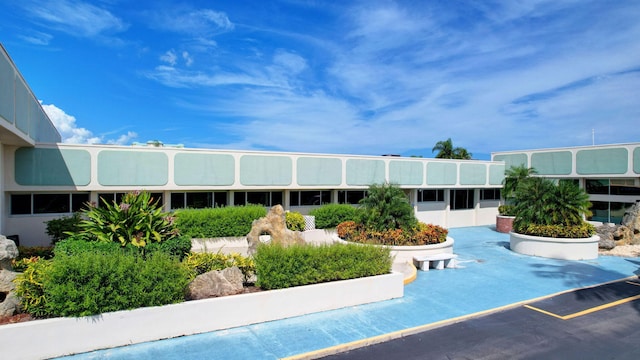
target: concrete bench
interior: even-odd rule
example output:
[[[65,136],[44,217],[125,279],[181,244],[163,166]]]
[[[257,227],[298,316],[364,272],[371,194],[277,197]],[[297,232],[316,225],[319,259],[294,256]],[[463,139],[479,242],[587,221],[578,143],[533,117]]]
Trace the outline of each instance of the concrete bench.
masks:
[[[442,253],[438,254],[430,255],[413,256],[414,264],[423,271],[428,271],[430,267],[440,270],[447,268],[455,268],[455,260],[457,257],[457,255],[450,253]]]

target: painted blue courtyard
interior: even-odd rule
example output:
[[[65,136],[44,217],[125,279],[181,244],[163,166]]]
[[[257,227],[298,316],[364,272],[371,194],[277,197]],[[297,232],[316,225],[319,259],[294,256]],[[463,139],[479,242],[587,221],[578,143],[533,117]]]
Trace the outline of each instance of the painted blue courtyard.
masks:
[[[459,268],[440,271],[418,272],[417,279],[405,287],[405,296],[399,299],[220,331],[117,348],[72,356],[66,359],[273,359],[293,356],[364,339],[418,327],[445,320],[498,308],[573,289],[595,285],[640,274],[640,259],[603,256],[591,261],[562,261],[519,255],[509,250],[509,235],[496,232],[492,227],[451,228],[449,235],[455,239],[454,252],[459,255]]]

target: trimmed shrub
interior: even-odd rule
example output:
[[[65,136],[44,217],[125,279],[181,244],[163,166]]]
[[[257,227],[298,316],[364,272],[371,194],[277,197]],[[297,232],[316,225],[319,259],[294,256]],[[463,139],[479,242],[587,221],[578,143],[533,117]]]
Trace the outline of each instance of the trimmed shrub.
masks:
[[[236,253],[232,254],[212,253],[189,253],[183,261],[184,265],[191,271],[193,277],[215,270],[222,270],[229,267],[237,266],[242,272],[245,278],[245,284],[255,273],[255,264],[252,258],[243,256]]]
[[[445,241],[449,231],[437,225],[420,223],[409,229],[393,229],[381,230],[367,229],[364,225],[356,223],[352,221],[347,221],[338,225],[337,230],[338,236],[346,241],[365,244],[396,246],[411,246],[435,244],[441,243]]]
[[[584,222],[579,225],[549,225],[527,224],[520,224],[517,228],[514,226],[514,231],[520,234],[556,238],[588,238],[597,232],[592,224]]]
[[[284,288],[340,280],[350,279],[385,274],[390,272],[392,263],[389,248],[381,247],[336,244],[319,246],[307,245],[297,245],[286,247],[273,244],[261,244],[254,257],[258,279],[256,285],[266,290]]]
[[[298,212],[287,212],[285,213],[286,219],[286,225],[289,230],[296,231],[304,231],[305,227],[305,221],[303,215]]]
[[[71,234],[79,232],[81,230],[80,225],[82,219],[79,213],[75,212],[71,216],[63,217],[46,221],[46,233],[51,237],[52,241],[51,243],[54,245],[59,241],[68,238]]]
[[[157,253],[144,259],[141,256],[119,252],[106,252],[94,251],[75,256],[57,256],[44,267],[45,271],[36,269],[38,283],[21,280],[18,285],[22,293],[33,293],[27,299],[27,306],[23,303],[24,308],[33,316],[88,316],[106,312],[169,304],[184,301],[184,292],[189,279],[189,272],[181,263],[165,254]],[[28,299],[32,299],[34,304],[28,305]],[[38,267],[43,262],[36,262]]]
[[[358,208],[348,204],[328,204],[311,210],[309,214],[315,217],[315,224],[317,229],[325,229],[334,228],[339,224],[346,221],[356,221]]]
[[[498,207],[498,211],[500,215],[505,216],[515,216],[515,206],[513,205],[501,205]]]
[[[189,209],[179,210],[175,212],[176,220],[176,224],[181,234],[194,238],[234,237],[241,236],[246,236],[251,230],[252,222],[257,219],[266,216],[267,211],[263,206],[255,205],[249,205],[246,206],[199,209]]]
[[[159,243],[152,243],[143,248],[144,252],[141,252],[139,248],[131,244],[123,246],[115,242],[92,241],[88,241],[76,236],[59,242],[55,245],[54,252],[56,256],[63,255],[69,256],[72,255],[77,255],[89,252],[107,252],[133,254],[141,254],[145,256],[160,252],[177,258],[181,261],[191,251],[191,239],[187,236],[181,236],[172,238]]]

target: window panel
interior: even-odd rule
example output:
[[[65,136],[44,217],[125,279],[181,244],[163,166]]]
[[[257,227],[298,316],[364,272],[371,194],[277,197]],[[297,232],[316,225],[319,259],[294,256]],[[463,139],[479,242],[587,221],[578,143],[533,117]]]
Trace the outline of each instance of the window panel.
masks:
[[[80,211],[85,208],[90,199],[89,193],[81,193],[77,194],[72,194],[72,199],[71,210],[72,212],[76,212]]]
[[[186,192],[186,208],[192,208],[196,209],[205,208],[211,207],[212,203],[212,193],[208,192]]]
[[[181,192],[179,193],[171,193],[171,208],[174,209],[178,209],[185,208],[185,193]]]
[[[70,194],[34,194],[33,199],[33,210],[34,214],[41,213],[70,213]]]
[[[16,215],[31,214],[31,194],[12,194],[11,197],[11,214]]]

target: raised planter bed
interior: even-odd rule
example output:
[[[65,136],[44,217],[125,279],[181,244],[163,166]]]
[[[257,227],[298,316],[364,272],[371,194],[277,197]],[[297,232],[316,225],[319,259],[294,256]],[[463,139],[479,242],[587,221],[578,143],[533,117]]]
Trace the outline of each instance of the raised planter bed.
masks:
[[[95,350],[243,326],[258,323],[402,297],[404,289],[402,273],[392,273],[384,275],[275,290],[193,301],[170,305],[115,312],[80,318],[61,318],[38,320],[0,326],[0,338],[5,340],[0,350],[1,354],[10,354],[10,359],[27,359],[56,357]]]
[[[512,230],[513,226],[513,222],[515,218],[515,216],[511,216],[497,215],[496,218],[496,229],[498,232],[505,233],[510,233]]]
[[[589,238],[555,238],[526,235],[510,232],[510,247],[512,251],[522,254],[556,259],[569,260],[583,260],[596,259],[598,256],[598,248],[599,236],[595,235]]]
[[[391,250],[391,255],[395,257],[394,262],[400,262],[404,263],[409,262],[413,262],[413,257],[416,256],[418,257],[428,255],[432,255],[444,253],[453,253],[454,238],[447,237],[446,241],[438,244],[414,246],[388,246]],[[338,238],[335,240],[344,243],[351,243]]]

